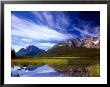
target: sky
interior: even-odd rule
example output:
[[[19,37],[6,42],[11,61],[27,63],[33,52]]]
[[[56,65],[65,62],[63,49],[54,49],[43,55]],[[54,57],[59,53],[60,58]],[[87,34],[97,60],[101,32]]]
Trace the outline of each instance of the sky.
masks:
[[[11,14],[11,40],[12,48],[14,48],[16,52],[20,50],[22,48],[24,48],[30,45],[34,45],[41,49],[46,50],[50,49],[55,44],[59,42],[74,38],[86,38],[95,37],[99,37],[100,33],[100,12],[98,11],[12,11]]]

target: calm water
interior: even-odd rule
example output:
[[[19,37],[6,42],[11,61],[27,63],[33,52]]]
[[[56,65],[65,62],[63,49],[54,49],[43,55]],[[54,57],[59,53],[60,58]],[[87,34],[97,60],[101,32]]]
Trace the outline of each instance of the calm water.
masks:
[[[57,77],[58,76],[59,77],[64,76],[64,73],[58,72],[54,70],[55,69],[49,66],[50,65],[46,65],[40,66],[41,67],[35,66],[30,65],[26,67],[15,66],[11,68],[11,76],[14,77],[18,76],[19,77]]]

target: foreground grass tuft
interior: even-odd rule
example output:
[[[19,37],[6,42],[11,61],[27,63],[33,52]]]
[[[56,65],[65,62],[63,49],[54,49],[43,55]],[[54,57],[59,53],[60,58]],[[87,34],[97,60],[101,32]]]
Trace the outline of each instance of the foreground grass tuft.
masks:
[[[98,77],[100,76],[100,65],[98,64],[94,65],[92,65],[89,67],[90,71],[89,71],[91,76]]]

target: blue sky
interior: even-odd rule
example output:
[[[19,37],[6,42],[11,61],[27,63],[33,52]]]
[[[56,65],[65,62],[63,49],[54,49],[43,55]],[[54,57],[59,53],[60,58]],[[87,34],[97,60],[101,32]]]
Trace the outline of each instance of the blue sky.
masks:
[[[29,45],[34,45],[40,48],[41,49],[47,50],[49,49],[55,44],[62,41],[73,38],[86,38],[90,37],[99,36],[100,32],[100,12],[98,11],[12,11],[11,16],[11,38],[12,48],[14,48],[16,52],[20,49],[23,48],[27,47]]]

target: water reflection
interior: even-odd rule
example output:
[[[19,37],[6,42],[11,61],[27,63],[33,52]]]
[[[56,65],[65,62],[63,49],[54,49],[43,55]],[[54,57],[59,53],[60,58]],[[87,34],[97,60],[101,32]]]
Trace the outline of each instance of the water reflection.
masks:
[[[47,77],[51,76],[49,77],[53,76],[51,77],[60,76],[64,76],[64,73],[55,71],[54,68],[53,68],[48,65],[38,66],[40,67],[36,66],[28,65],[27,67],[15,66],[11,68],[11,76],[14,77]]]

